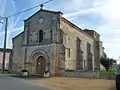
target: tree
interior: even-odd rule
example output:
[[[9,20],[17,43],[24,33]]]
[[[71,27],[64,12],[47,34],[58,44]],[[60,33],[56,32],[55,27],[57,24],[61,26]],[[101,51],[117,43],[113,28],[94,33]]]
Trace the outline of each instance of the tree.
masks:
[[[111,66],[115,63],[117,62],[113,59],[107,58],[101,58],[100,63],[101,61],[101,63],[105,68],[107,72]]]

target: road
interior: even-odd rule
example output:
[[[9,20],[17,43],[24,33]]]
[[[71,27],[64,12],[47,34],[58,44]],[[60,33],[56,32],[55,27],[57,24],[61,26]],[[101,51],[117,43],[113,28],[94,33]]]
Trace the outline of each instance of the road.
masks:
[[[8,75],[0,75],[0,90],[50,90],[50,89],[42,87],[43,86],[38,86],[25,80],[21,79],[19,79],[7,76]]]

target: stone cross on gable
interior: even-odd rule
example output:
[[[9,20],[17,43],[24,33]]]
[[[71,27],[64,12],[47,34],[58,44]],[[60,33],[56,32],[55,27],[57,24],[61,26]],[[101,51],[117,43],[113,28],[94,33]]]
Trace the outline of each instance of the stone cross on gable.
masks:
[[[44,6],[42,3],[40,6],[40,10],[42,10]]]

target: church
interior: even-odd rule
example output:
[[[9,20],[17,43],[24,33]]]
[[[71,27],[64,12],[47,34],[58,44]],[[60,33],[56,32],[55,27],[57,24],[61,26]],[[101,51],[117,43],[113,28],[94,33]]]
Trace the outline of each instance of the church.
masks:
[[[99,70],[100,68],[100,36],[96,31],[87,29],[83,30],[62,16],[63,14],[62,12],[58,11],[53,11],[41,9],[40,10],[24,21],[24,31],[12,39],[13,45],[13,54],[12,67],[12,71],[19,72],[19,71],[24,69],[28,71],[30,75],[39,74],[43,76],[45,71],[47,71],[52,75],[62,75],[64,72],[69,71],[86,71],[86,70],[90,71]]]

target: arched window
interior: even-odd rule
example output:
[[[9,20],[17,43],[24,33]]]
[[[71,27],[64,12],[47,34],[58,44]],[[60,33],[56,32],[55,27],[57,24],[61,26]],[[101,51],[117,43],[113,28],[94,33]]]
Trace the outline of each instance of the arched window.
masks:
[[[39,43],[41,43],[43,39],[43,31],[41,29],[39,32]]]

